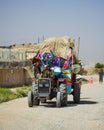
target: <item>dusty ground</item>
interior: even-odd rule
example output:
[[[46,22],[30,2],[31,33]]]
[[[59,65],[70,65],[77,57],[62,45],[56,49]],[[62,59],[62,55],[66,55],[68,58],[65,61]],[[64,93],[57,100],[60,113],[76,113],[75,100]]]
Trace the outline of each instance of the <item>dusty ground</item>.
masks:
[[[104,83],[103,85],[95,84],[92,85],[88,84],[89,85],[84,85],[82,86],[81,95],[81,100],[80,104],[75,104],[74,105],[71,94],[69,97],[69,102],[67,107],[57,108],[55,106],[55,101],[49,101],[49,102],[45,104],[41,104],[41,105],[37,107],[29,108],[27,104],[27,98],[23,98],[10,101],[9,102],[0,104],[0,130],[103,130],[104,128]]]

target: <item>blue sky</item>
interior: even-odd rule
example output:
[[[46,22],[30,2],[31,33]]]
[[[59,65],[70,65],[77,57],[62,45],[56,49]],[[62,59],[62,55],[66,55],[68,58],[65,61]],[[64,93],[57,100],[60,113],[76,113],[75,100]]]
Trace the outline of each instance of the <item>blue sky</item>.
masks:
[[[35,43],[38,41],[38,37],[41,38],[44,36],[45,38],[57,36],[70,36],[70,37],[75,39],[76,43],[79,36],[80,36],[81,41],[80,48],[80,57],[83,61],[84,62],[91,63],[96,62],[100,62],[104,63],[104,0],[0,0],[0,45],[4,45],[17,44],[26,43],[30,42]]]

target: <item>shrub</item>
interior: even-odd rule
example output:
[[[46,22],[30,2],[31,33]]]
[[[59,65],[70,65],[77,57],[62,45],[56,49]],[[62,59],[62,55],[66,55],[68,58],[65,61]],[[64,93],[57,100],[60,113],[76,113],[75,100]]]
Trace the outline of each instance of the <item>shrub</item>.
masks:
[[[12,91],[11,89],[7,88],[0,88],[0,103],[4,102],[18,98],[22,97],[26,97],[28,93],[31,89],[31,87],[29,86],[22,86],[24,87],[16,88],[16,91]]]
[[[96,63],[95,66],[95,68],[104,68],[104,64],[98,63]]]
[[[31,87],[22,86],[24,87],[17,88],[16,91],[18,97],[26,97],[28,93],[31,89]]]
[[[5,88],[0,88],[0,103],[4,102],[14,99],[18,98],[16,97],[18,96],[9,89]]]

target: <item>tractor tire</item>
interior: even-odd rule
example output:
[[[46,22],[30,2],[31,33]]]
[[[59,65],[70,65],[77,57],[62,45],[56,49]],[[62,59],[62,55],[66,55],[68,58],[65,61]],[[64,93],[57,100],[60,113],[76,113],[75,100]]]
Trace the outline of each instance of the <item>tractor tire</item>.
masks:
[[[57,108],[61,107],[61,92],[57,92],[56,102],[56,106]]]
[[[74,103],[79,103],[80,101],[80,86],[77,82],[74,84],[73,93],[73,97]]]
[[[29,91],[28,94],[28,106],[31,107],[33,106],[33,95],[32,91]]]
[[[32,90],[33,94],[37,92],[35,91],[38,91],[38,84],[33,84],[32,86]]]
[[[60,84],[60,89],[59,87],[61,94],[61,105],[63,106],[67,106],[67,88],[66,84]]]
[[[33,94],[33,105],[38,106],[39,106],[40,102],[39,95],[37,90],[35,90]]]
[[[33,98],[33,105],[35,106],[39,106],[40,102],[38,91],[38,85],[33,82],[32,86]]]

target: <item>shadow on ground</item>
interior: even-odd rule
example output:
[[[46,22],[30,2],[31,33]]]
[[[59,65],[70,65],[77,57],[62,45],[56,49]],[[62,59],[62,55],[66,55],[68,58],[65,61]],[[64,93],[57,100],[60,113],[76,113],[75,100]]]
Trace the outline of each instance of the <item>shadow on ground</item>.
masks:
[[[68,101],[67,106],[62,106],[62,108],[67,107],[73,107],[79,105],[86,105],[90,104],[88,105],[97,104],[98,102],[89,100],[85,100],[90,98],[88,98],[84,99],[86,98],[82,99],[81,98],[80,103],[76,104],[78,103],[74,103],[74,101]],[[50,108],[56,108],[56,101],[52,101],[50,100],[45,103],[41,103],[40,107],[41,106],[42,106]]]

